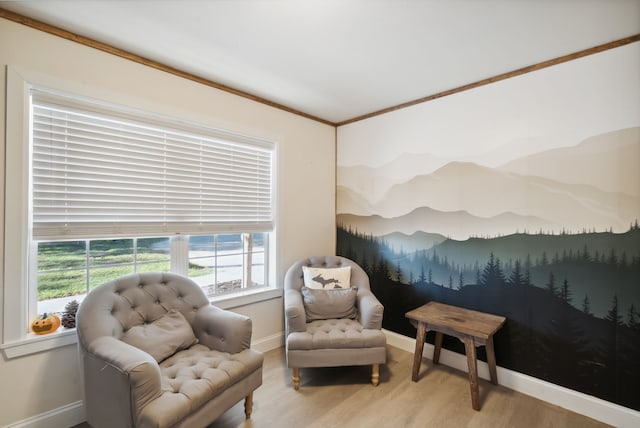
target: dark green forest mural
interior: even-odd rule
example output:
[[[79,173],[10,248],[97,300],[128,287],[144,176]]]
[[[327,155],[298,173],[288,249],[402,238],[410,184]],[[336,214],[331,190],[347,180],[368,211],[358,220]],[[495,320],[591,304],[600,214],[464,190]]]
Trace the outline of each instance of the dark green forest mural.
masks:
[[[336,193],[337,253],[357,261],[369,274],[373,291],[385,306],[383,327],[414,339],[416,330],[405,317],[406,312],[432,300],[507,317],[507,323],[495,335],[496,360],[499,366],[639,411],[640,394],[633,390],[640,382],[640,120],[640,42],[498,82],[338,127]],[[443,346],[464,355],[460,341],[446,337]]]
[[[338,228],[338,253],[359,263],[370,276],[372,289],[385,307],[383,328],[415,338],[416,331],[403,314],[431,300],[505,316],[509,321],[494,337],[498,365],[639,410],[640,396],[633,390],[640,382],[640,254],[640,229],[636,221],[626,233],[609,232],[549,235],[542,233],[534,235],[518,234],[494,238],[474,238],[464,241],[446,239],[430,248],[409,252],[391,246],[387,240],[344,228]],[[445,340],[444,346],[464,354],[464,348],[458,340]],[[486,361],[482,348],[478,355]]]

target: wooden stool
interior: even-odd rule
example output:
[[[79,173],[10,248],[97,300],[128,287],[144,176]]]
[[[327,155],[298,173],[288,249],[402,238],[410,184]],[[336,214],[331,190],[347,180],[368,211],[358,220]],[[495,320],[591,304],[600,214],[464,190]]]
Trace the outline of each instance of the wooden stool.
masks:
[[[439,362],[443,333],[457,338],[464,343],[467,361],[473,410],[480,410],[476,347],[485,345],[491,382],[497,385],[497,378],[496,363],[493,342],[493,335],[506,321],[505,317],[493,315],[435,302],[430,302],[422,306],[406,313],[406,317],[417,322],[417,331],[415,352],[412,373],[412,380],[417,382],[419,373],[426,334],[429,329],[436,332],[433,360],[435,364]]]

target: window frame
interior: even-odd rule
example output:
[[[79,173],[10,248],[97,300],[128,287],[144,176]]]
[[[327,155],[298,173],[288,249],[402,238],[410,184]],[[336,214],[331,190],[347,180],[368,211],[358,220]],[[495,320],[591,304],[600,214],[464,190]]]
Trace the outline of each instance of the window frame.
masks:
[[[6,69],[6,127],[5,192],[4,279],[3,324],[1,349],[7,358],[13,358],[77,343],[75,328],[40,336],[29,334],[29,302],[37,298],[37,290],[29,284],[29,278],[34,276],[37,269],[36,263],[29,263],[30,259],[35,260],[37,245],[31,245],[31,233],[29,220],[30,194],[29,190],[30,164],[30,92],[32,87],[45,87],[53,90],[88,98],[98,99],[94,92],[99,94],[103,91],[68,82],[9,65]],[[277,222],[278,144],[272,141],[273,147],[272,173],[273,227],[269,233],[268,246],[269,262],[267,282],[264,287],[243,290],[212,297],[210,301],[220,308],[227,309],[281,297],[282,288],[276,284],[275,274],[277,263]],[[153,117],[171,122],[171,118],[149,114]]]

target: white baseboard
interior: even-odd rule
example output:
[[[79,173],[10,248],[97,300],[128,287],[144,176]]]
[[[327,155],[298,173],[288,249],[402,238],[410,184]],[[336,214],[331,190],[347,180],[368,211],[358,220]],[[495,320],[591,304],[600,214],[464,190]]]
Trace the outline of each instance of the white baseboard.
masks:
[[[256,340],[252,342],[251,347],[261,352],[267,352],[271,350],[279,348],[284,346],[284,332],[281,332]]]
[[[497,367],[498,381],[500,385],[528,395],[619,428],[631,428],[640,427],[640,412],[585,394],[548,382],[504,368]],[[383,330],[387,338],[387,344],[414,354],[416,340],[387,330]],[[468,370],[465,356],[442,348],[440,359],[440,363],[465,372]],[[488,366],[486,362],[478,361],[478,373],[481,378],[489,380]],[[433,359],[433,345],[425,343],[423,357]]]
[[[640,427],[640,412],[630,409],[526,375],[500,367],[497,367],[499,384],[514,390],[620,428],[631,428]],[[29,418],[7,426],[6,428],[67,428],[78,424],[86,420],[83,402],[78,401]],[[384,329],[388,345],[411,353],[415,352],[415,339],[410,338]],[[252,343],[253,348],[262,352],[266,352],[284,346],[284,331],[257,340]],[[466,356],[443,349],[440,358],[440,363],[467,372]],[[489,380],[489,373],[487,363],[478,360],[478,373],[481,378]],[[431,359],[433,355],[433,346],[425,342],[423,354],[425,358]]]
[[[68,428],[84,422],[86,419],[85,409],[82,401],[77,401],[50,411],[33,416],[29,418],[6,426],[5,428]]]

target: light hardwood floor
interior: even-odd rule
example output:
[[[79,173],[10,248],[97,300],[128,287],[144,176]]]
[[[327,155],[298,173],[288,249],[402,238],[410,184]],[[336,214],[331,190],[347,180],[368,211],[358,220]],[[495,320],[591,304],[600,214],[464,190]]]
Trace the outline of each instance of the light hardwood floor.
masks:
[[[291,370],[286,368],[283,348],[266,352],[263,373],[263,384],[254,394],[254,407],[251,419],[245,421],[241,402],[214,422],[209,428],[244,428],[301,427],[318,428],[341,427],[349,428],[370,427],[374,428],[427,427],[441,428],[456,427],[493,428],[504,427],[587,428],[608,426],[594,420],[500,386],[495,386],[484,380],[480,380],[480,412],[472,409],[467,374],[442,365],[434,366],[431,360],[423,359],[419,382],[411,382],[412,353],[388,346],[388,362],[380,367],[380,385],[374,388],[370,383],[370,367],[301,369],[301,383],[299,391],[292,389]]]
[[[380,367],[380,385],[374,388],[370,383],[370,367],[357,367],[300,369],[301,383],[299,391],[292,389],[291,370],[286,367],[283,347],[266,353],[263,371],[263,385],[255,391],[253,413],[250,420],[245,420],[242,401],[223,415],[207,428],[433,428],[456,428],[460,427],[489,428],[509,427],[520,428],[586,428],[607,427],[608,425],[500,386],[495,386],[484,380],[480,380],[480,412],[472,409],[467,374],[443,365],[434,366],[431,360],[424,358],[418,382],[411,382],[413,354],[393,347],[388,347],[387,364]],[[74,428],[87,428],[86,423]]]

